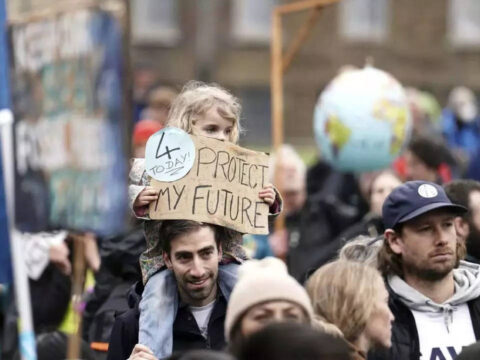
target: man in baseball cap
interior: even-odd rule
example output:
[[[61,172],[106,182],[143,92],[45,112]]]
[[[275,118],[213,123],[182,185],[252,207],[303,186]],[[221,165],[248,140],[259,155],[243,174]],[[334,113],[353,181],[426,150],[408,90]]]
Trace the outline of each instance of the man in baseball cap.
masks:
[[[452,203],[441,186],[434,183],[423,181],[410,181],[394,189],[384,202],[382,214],[385,227],[384,243],[379,255],[379,267],[385,277],[390,295],[389,306],[395,317],[392,330],[392,346],[387,355],[376,354],[372,358],[399,359],[454,359],[464,346],[480,340],[480,266],[462,260],[465,254],[465,246],[463,242],[457,242],[457,235],[455,227],[455,218],[468,210],[462,206]]]

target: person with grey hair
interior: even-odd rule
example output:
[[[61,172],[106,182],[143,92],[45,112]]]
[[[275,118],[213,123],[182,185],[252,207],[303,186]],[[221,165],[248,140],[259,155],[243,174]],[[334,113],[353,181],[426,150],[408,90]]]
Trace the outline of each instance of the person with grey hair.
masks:
[[[303,160],[291,145],[287,144],[282,144],[270,158],[269,173],[270,182],[274,183],[277,188],[281,190],[283,198],[284,211],[287,216],[301,210],[306,199],[306,166]]]
[[[300,236],[300,214],[304,206],[306,199],[306,168],[305,164],[299,155],[291,145],[287,144],[282,144],[270,158],[269,165],[269,181],[275,185],[282,194],[283,202],[283,210],[285,214],[285,228],[275,230],[269,235],[254,235],[252,234],[244,236],[244,245],[252,250],[252,258],[260,259],[269,256],[274,256],[282,259],[286,259],[290,245],[293,247],[297,243]]]
[[[382,235],[376,237],[372,237],[360,235],[345,244],[340,250],[338,257],[339,260],[348,260],[353,261],[360,262],[373,267],[377,268],[378,262],[378,255],[379,251],[383,245],[384,240]]]

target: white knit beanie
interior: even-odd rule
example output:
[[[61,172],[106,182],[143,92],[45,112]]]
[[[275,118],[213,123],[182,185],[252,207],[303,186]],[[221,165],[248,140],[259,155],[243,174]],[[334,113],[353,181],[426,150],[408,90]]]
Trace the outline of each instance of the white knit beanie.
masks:
[[[230,296],[226,313],[225,328],[225,335],[227,342],[230,340],[231,332],[235,324],[248,309],[253,306],[267,301],[284,300],[297,304],[304,309],[310,322],[313,318],[313,309],[309,298],[305,289],[292,277],[288,274],[286,266],[281,260],[272,257],[268,257],[261,260],[250,260],[246,262],[239,268],[238,275],[238,280]]]

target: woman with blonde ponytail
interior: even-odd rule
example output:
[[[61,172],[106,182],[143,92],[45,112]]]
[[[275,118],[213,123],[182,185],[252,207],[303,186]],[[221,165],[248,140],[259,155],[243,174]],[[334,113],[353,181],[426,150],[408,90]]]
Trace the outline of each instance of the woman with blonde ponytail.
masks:
[[[388,294],[380,273],[374,268],[357,262],[342,260],[338,260],[320,267],[308,280],[306,288],[312,303],[315,315],[314,326],[322,330],[342,337],[350,344],[352,351],[352,359],[358,360],[365,359],[368,352],[371,348],[378,347],[390,348],[391,344],[391,324],[394,318],[388,306]]]

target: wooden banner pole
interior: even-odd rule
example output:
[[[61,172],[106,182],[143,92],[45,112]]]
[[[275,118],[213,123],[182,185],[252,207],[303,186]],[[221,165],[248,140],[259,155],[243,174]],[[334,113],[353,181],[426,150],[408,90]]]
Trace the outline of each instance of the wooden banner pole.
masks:
[[[309,16],[298,32],[296,36],[288,50],[287,50],[283,60],[282,68],[284,74],[289,68],[298,52],[307,39],[311,32],[314,26],[317,22],[320,16],[322,11],[322,7],[316,7],[311,10]]]
[[[317,7],[324,7],[338,2],[341,0],[306,0],[302,1],[296,1],[288,3],[283,5],[277,6],[275,10],[281,13],[281,14],[285,14],[307,10]]]
[[[274,10],[272,21],[272,35],[271,58],[271,87],[272,109],[272,137],[274,150],[277,151],[283,142],[284,129],[283,128],[283,82],[282,59],[282,21],[280,12]],[[281,213],[275,222],[275,230],[282,230],[285,226],[285,218]],[[274,182],[279,189],[283,188],[279,183],[280,179],[278,171],[275,171],[275,177]]]
[[[273,29],[272,36],[271,63],[272,61],[271,72],[272,110],[273,120],[272,133],[274,149],[277,149],[283,142],[283,87],[282,64],[282,34],[281,29],[282,25],[282,21],[280,13],[274,11],[272,25]]]
[[[284,127],[283,114],[284,108],[283,79],[283,75],[288,69],[299,51],[311,32],[321,13],[323,7],[339,2],[341,0],[303,0],[289,3],[275,7],[272,13],[271,63],[271,97],[272,119],[271,118],[273,146],[276,152],[284,142]],[[282,15],[307,10],[311,9],[310,15],[298,32],[292,44],[289,48],[285,56],[283,56]],[[274,183],[281,194],[283,185],[279,176],[278,166],[279,160],[277,155],[275,167],[275,174]],[[275,232],[285,228],[285,215],[281,213],[277,218],[275,222]]]

